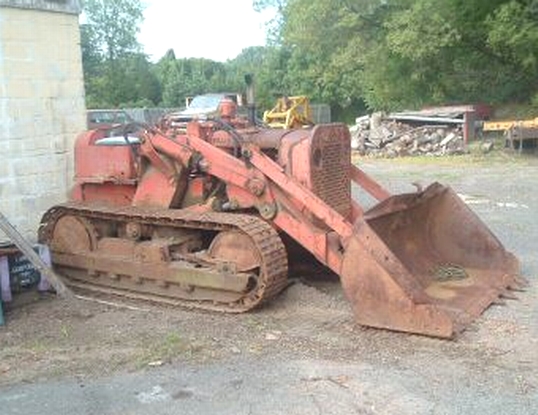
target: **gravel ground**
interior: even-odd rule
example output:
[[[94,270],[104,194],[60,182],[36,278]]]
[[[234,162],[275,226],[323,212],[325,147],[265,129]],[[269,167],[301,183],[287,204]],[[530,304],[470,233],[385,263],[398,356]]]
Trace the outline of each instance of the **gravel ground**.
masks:
[[[477,413],[500,414],[538,414],[538,256],[535,251],[538,229],[535,213],[538,209],[538,158],[519,159],[497,155],[486,161],[470,157],[435,160],[361,160],[361,166],[393,192],[413,191],[412,182],[428,183],[435,180],[451,185],[490,227],[508,249],[516,253],[522,262],[523,274],[530,282],[529,288],[505,306],[492,306],[453,342],[359,327],[354,322],[337,280],[311,281],[301,278],[272,303],[257,312],[236,316],[187,311],[138,303],[120,303],[114,298],[101,299],[113,304],[84,299],[70,305],[53,298],[35,298],[34,293],[26,294],[24,303],[7,312],[7,326],[0,330],[0,412],[8,414],[205,414],[462,414]]]

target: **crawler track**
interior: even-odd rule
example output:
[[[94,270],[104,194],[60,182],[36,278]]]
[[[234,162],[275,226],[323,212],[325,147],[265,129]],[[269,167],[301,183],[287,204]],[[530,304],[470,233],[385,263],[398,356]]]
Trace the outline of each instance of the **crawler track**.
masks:
[[[68,203],[55,206],[45,213],[42,219],[39,232],[39,241],[52,247],[52,263],[65,278],[65,283],[75,288],[139,299],[143,299],[192,308],[235,313],[248,311],[275,297],[286,286],[287,274],[287,259],[285,247],[277,233],[268,223],[254,216],[243,214],[232,214],[215,212],[207,213],[199,213],[183,210],[153,209],[145,209],[134,207],[112,207],[90,206],[77,203]],[[260,262],[255,285],[244,292],[232,293],[212,288],[192,286],[186,289],[180,285],[160,280],[156,273],[160,267],[164,266],[162,262],[153,264],[142,263],[125,269],[144,269],[149,266],[155,266],[144,278],[126,273],[117,274],[113,269],[107,270],[106,264],[113,261],[101,253],[97,256],[95,248],[85,251],[77,250],[68,254],[71,262],[65,260],[66,254],[55,250],[54,232],[59,220],[65,217],[71,217],[92,228],[92,237],[98,242],[101,237],[98,227],[93,228],[93,224],[104,223],[111,227],[118,227],[127,223],[173,231],[180,229],[214,234],[225,231],[243,232],[250,238],[260,258]],[[183,263],[189,270],[195,265],[197,270],[215,272],[215,268],[206,262],[196,263],[196,259],[188,258],[176,261],[174,270]],[[80,265],[86,263],[96,264],[97,272],[91,267],[86,268]],[[104,258],[100,265],[100,258]]]

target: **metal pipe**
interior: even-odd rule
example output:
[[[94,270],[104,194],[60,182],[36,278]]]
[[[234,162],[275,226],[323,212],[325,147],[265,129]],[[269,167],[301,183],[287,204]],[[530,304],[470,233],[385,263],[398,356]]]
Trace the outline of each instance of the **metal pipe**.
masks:
[[[254,74],[246,74],[244,78],[247,87],[246,90],[247,105],[248,113],[248,119],[251,124],[254,125],[256,124],[256,108],[255,99],[254,78]]]

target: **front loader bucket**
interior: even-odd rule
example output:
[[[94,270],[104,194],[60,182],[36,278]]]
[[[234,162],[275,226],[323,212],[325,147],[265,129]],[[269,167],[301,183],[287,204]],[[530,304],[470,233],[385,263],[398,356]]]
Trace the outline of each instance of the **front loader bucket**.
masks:
[[[346,245],[341,274],[344,290],[353,307],[358,322],[363,325],[446,338],[450,338],[463,329],[510,288],[516,288],[524,282],[519,277],[519,262],[450,188],[434,183],[425,190],[417,193],[392,196],[373,207],[355,224],[354,233]]]

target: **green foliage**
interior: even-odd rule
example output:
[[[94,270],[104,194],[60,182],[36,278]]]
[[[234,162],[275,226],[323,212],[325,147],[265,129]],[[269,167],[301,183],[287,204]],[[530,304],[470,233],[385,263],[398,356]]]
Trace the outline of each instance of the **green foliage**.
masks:
[[[97,0],[86,0],[83,4],[87,22],[81,26],[81,44],[86,94],[86,103],[88,108],[110,108],[128,105],[156,105],[161,99],[161,86],[146,56],[140,53],[141,48],[136,39],[138,29],[143,17],[143,8],[140,0],[117,0],[113,1]]]
[[[385,32],[380,44],[383,50],[391,54],[390,63],[400,62],[404,69],[396,79],[387,74],[390,85],[388,95],[382,96],[375,94],[370,104],[392,107],[406,106],[411,107],[426,104],[485,101],[492,102],[502,101],[516,95],[522,84],[518,78],[510,75],[515,69],[512,61],[492,50],[487,45],[487,28],[484,22],[493,13],[499,2],[478,0],[467,2],[452,0],[440,3],[432,0],[416,0],[407,8],[394,8],[385,19],[384,26]],[[401,91],[407,89],[407,99],[402,100]],[[366,84],[375,90],[381,88],[376,84]],[[387,67],[382,67],[380,71],[385,72]],[[376,79],[377,84],[383,80]]]
[[[159,61],[155,66],[155,72],[162,87],[162,105],[168,107],[179,107],[184,106],[185,98],[208,92],[223,92],[229,87],[228,75],[225,64],[206,59],[192,58],[176,59],[173,50],[169,50]]]
[[[85,75],[86,95],[86,104],[88,108],[113,108],[129,106],[155,106],[161,101],[161,87],[159,81],[145,55],[137,53],[123,56],[115,60],[113,64],[104,60],[98,71],[90,73],[86,71]]]
[[[511,1],[498,7],[493,14],[486,19],[486,24],[488,28],[488,35],[487,42],[494,52],[507,58],[520,65],[523,70],[535,74],[538,67],[538,11],[515,1]]]
[[[160,84],[162,88],[162,105],[169,108],[179,107],[183,105],[183,101],[184,97],[182,95],[183,92],[181,86],[182,83],[180,70],[173,50],[169,50],[161,60],[159,61],[155,67],[155,72]]]
[[[92,45],[99,54],[110,61],[117,59],[126,53],[140,52],[140,46],[136,37],[139,26],[143,19],[143,8],[140,0],[84,0],[84,11],[86,15],[88,29],[91,33],[91,37],[93,41]]]
[[[270,46],[245,48],[235,59],[222,63],[204,59],[177,59],[172,49],[155,64],[151,64],[139,51],[136,36],[142,16],[140,0],[86,0],[85,7],[88,23],[80,27],[88,106],[116,106],[127,103],[160,104],[169,107],[183,107],[185,97],[208,92],[240,92],[244,90],[244,74],[255,74],[258,103],[262,108],[270,108],[278,95],[308,95],[312,101],[330,104],[335,115],[343,120],[366,110],[412,108],[430,104],[482,102],[497,103],[517,102],[538,103],[538,0],[253,0],[253,8],[262,11],[269,8],[278,12],[269,28]]]
[[[244,74],[254,74],[255,80],[256,96],[258,106],[266,109],[272,107],[275,101],[275,97],[285,94],[292,95],[293,91],[287,81],[287,62],[290,55],[287,49],[279,47],[251,47],[243,50],[237,57],[226,64],[226,68],[228,75],[228,83],[230,90],[240,92],[245,89]]]
[[[297,93],[307,94],[312,100],[330,104],[336,114],[346,112],[353,108],[357,111],[363,110],[364,89],[362,81],[366,54],[375,47],[375,43],[381,29],[381,13],[385,7],[384,2],[373,0],[352,1],[340,0],[329,2],[318,0],[289,0],[283,11],[282,44],[291,48],[292,54],[288,63],[289,84],[298,87]]]
[[[435,2],[428,0],[418,0],[410,7],[394,14],[385,22],[386,34],[386,45],[392,52],[416,62],[425,59],[438,58],[443,51],[455,46],[461,39],[461,35],[451,20],[447,18],[450,13],[445,2]]]
[[[538,34],[531,2],[522,2],[495,0],[449,0],[442,2],[431,0],[337,0],[329,2],[321,0],[288,0],[282,9],[281,44],[292,51],[287,67],[288,84],[298,87],[314,99],[330,103],[333,109],[358,108],[364,99],[371,109],[393,109],[421,106],[425,104],[481,101],[496,102],[528,99],[536,93],[536,83],[531,76],[536,73],[537,44],[535,38]]]

